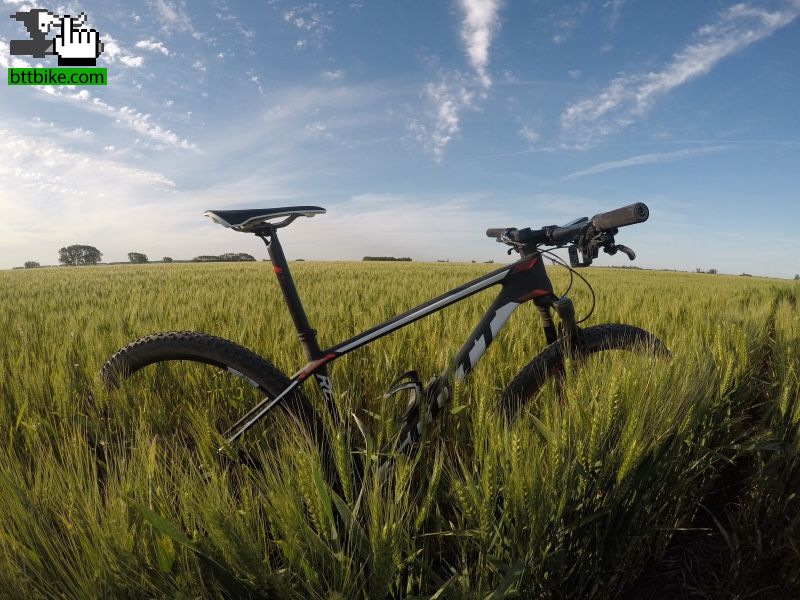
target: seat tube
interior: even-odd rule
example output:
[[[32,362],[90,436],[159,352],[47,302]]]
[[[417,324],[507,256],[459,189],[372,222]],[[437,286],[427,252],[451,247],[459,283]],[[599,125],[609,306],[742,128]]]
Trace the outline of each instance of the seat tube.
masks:
[[[316,331],[311,327],[304,309],[297,289],[290,272],[288,264],[275,230],[273,229],[265,235],[259,235],[266,244],[271,261],[287,306],[298,334],[302,346],[306,356],[309,361],[315,360],[321,357],[321,351],[316,338]]]

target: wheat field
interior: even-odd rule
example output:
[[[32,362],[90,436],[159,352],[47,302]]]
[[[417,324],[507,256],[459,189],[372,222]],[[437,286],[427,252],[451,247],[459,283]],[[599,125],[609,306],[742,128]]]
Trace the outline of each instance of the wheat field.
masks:
[[[417,369],[424,381],[442,370],[484,312],[494,291],[484,292],[335,361],[331,372],[342,421],[330,424],[342,488],[326,483],[317,453],[280,415],[248,437],[262,468],[229,463],[218,456],[219,432],[256,399],[211,370],[181,363],[148,368],[111,393],[100,383],[99,368],[115,350],[136,338],[158,331],[197,330],[224,337],[250,348],[290,375],[305,362],[269,263],[51,268],[0,273],[0,587],[9,598],[208,597],[322,598],[800,598],[800,285],[794,282],[730,276],[608,269],[584,269],[597,294],[597,308],[587,324],[627,322],[655,333],[673,352],[669,359],[623,352],[604,352],[569,373],[563,406],[551,385],[510,425],[496,411],[499,392],[545,343],[534,307],[520,307],[468,381],[457,387],[447,415],[429,431],[415,458],[397,457],[391,476],[383,482],[377,474],[378,455],[391,446],[406,399],[382,397],[392,380],[406,369]],[[292,262],[293,275],[322,346],[329,346],[483,273],[497,265]],[[577,281],[570,292],[580,316],[590,307],[591,296]],[[550,267],[556,291],[565,291],[569,274]],[[364,478],[355,477],[354,460],[367,462]],[[303,388],[316,407],[322,404],[317,389]]]

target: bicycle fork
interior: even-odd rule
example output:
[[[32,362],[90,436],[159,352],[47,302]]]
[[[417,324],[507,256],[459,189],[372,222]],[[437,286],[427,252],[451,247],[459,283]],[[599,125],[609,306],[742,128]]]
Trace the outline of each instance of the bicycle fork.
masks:
[[[562,339],[560,350],[562,355],[554,374],[554,380],[558,399],[560,404],[564,404],[565,398],[564,385],[566,378],[566,370],[564,360],[564,353],[572,359],[580,360],[585,354],[585,346],[582,331],[576,322],[574,304],[570,298],[564,296],[560,298],[552,297],[536,304],[539,311],[546,340],[548,344],[552,344]],[[550,309],[555,309],[560,319],[558,330],[554,325]]]

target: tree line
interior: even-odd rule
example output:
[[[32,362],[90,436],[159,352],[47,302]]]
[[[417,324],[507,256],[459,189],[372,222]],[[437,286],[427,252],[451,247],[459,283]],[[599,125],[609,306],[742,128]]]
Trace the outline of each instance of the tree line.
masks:
[[[66,266],[79,266],[96,265],[101,262],[103,254],[95,246],[74,244],[59,249],[59,264]],[[193,258],[190,262],[243,262],[256,261],[255,257],[247,253],[237,253],[229,252],[218,255],[203,255]],[[147,254],[139,252],[129,252],[127,256],[130,263],[135,264],[145,264],[151,262]],[[41,267],[38,261],[27,261],[23,264],[26,269]],[[174,262],[172,257],[164,256],[160,262],[167,263]]]

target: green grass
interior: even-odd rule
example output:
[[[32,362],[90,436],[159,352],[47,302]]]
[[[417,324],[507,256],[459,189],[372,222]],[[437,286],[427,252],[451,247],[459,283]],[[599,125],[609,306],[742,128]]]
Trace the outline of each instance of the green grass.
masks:
[[[792,598],[800,596],[800,310],[800,286],[791,282],[722,276],[605,269],[585,270],[597,293],[597,308],[589,323],[626,322],[651,330],[673,351],[669,360],[616,352],[596,356],[569,378],[562,408],[551,385],[511,427],[495,411],[499,391],[544,343],[535,308],[521,306],[467,383],[458,387],[447,417],[431,430],[415,460],[398,459],[392,477],[381,483],[373,455],[395,436],[404,399],[381,397],[395,375],[414,367],[426,381],[442,369],[481,316],[493,292],[478,295],[336,361],[332,376],[345,420],[336,430],[338,469],[352,473],[351,448],[370,457],[363,482],[349,475],[339,495],[325,483],[318,455],[280,419],[249,439],[265,469],[225,466],[216,455],[219,433],[253,399],[203,369],[178,365],[151,368],[111,394],[102,388],[97,371],[111,353],[135,338],[158,331],[183,329],[213,333],[247,346],[290,374],[304,362],[269,263],[40,269],[0,273],[0,587],[5,597],[132,597],[433,598],[603,598],[607,597]],[[330,345],[490,269],[488,265],[367,263],[292,263],[295,278],[322,345]],[[571,293],[580,315],[590,306],[589,294],[577,284]],[[553,270],[555,289],[565,290],[567,275]],[[308,396],[319,405],[319,392],[307,386]]]

